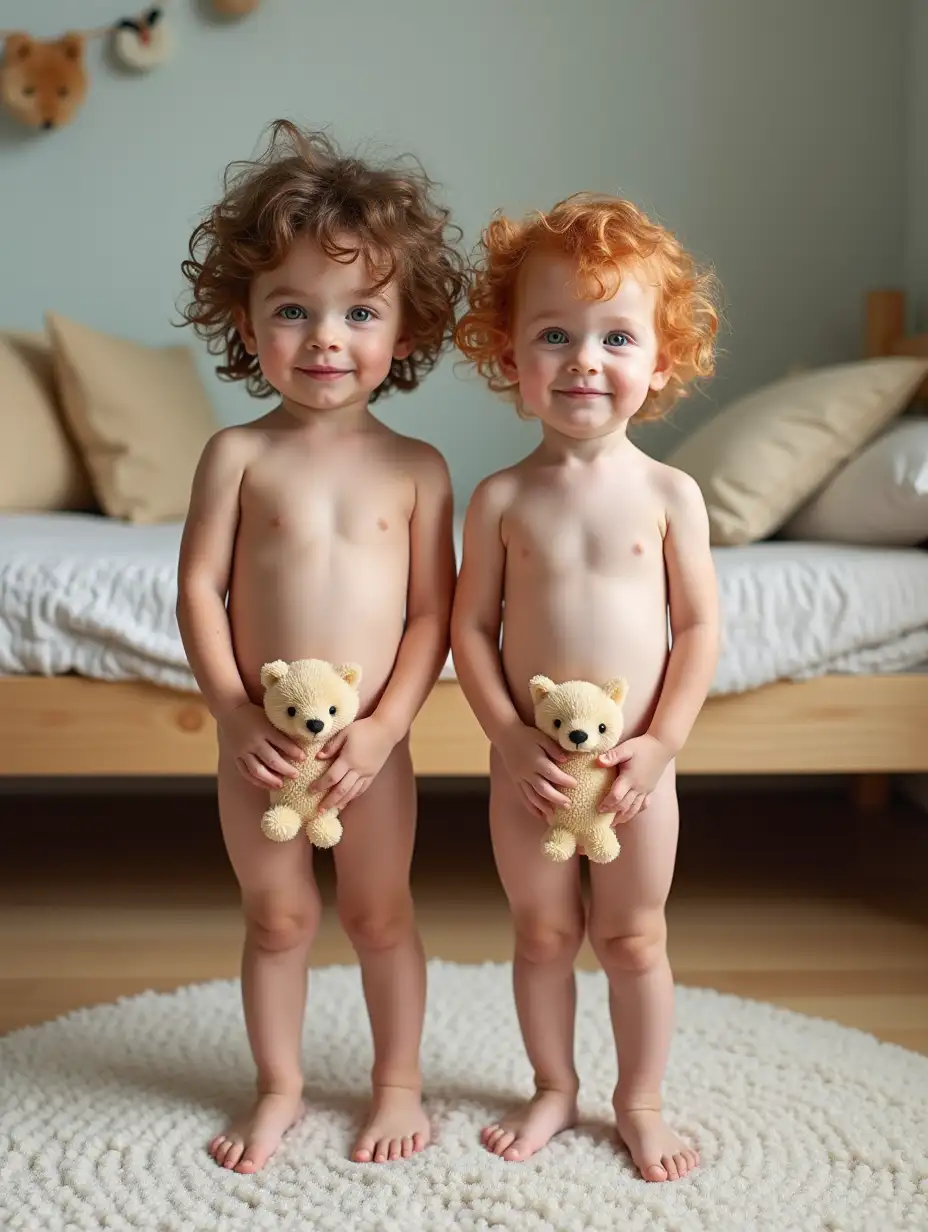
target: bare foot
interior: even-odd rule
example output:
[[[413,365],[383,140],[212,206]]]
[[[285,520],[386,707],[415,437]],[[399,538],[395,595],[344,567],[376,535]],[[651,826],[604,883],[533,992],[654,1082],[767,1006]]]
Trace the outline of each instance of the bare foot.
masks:
[[[395,1086],[378,1086],[374,1088],[371,1111],[367,1122],[357,1138],[350,1158],[356,1162],[383,1162],[406,1158],[424,1149],[430,1141],[431,1131],[428,1119],[422,1107],[419,1090]]]
[[[266,1093],[259,1095],[250,1115],[213,1139],[209,1146],[209,1153],[220,1166],[244,1174],[254,1173],[262,1169],[269,1158],[277,1149],[285,1132],[299,1120],[304,1111],[301,1093]]]
[[[482,1130],[481,1139],[487,1150],[509,1162],[522,1162],[547,1144],[552,1137],[575,1124],[577,1117],[576,1091],[544,1089],[538,1092],[526,1106]]]
[[[682,1179],[699,1164],[699,1153],[688,1145],[667,1125],[659,1111],[647,1109],[623,1110],[616,1109],[616,1120],[618,1132],[629,1151],[644,1180],[652,1182]]]

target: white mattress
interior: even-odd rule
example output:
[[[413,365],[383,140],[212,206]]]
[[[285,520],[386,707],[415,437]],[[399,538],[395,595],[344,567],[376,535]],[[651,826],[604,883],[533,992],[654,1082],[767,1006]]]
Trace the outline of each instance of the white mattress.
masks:
[[[185,690],[195,689],[175,624],[176,567],[181,525],[133,526],[85,514],[0,515],[0,673],[53,675],[74,672],[102,679],[142,679]],[[928,663],[928,553],[917,550],[769,542],[747,547],[715,549],[723,619],[723,650],[712,693],[742,692],[777,679],[799,679],[827,673],[901,672]],[[450,660],[443,675],[454,677]]]

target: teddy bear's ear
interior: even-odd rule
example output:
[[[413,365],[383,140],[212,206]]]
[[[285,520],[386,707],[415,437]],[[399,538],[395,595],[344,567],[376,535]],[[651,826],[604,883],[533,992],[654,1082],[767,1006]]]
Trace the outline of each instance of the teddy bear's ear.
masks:
[[[553,681],[549,678],[543,675],[533,676],[529,683],[529,688],[533,703],[537,704],[551,693],[556,687]]]
[[[623,678],[616,678],[607,682],[603,687],[603,692],[609,697],[618,705],[622,705],[628,693],[628,682]]]
[[[24,33],[15,33],[9,35],[5,38],[3,46],[5,59],[10,62],[26,60],[30,57],[34,48],[34,40],[28,35]]]
[[[82,56],[84,48],[84,36],[78,33],[67,33],[59,40],[59,44],[69,59],[76,61],[80,60]]]
[[[260,676],[262,687],[266,689],[286,677],[289,671],[289,665],[286,661],[278,660],[263,665],[261,669]]]
[[[334,665],[334,670],[338,676],[344,679],[349,686],[356,688],[359,686],[362,676],[362,670],[359,664],[353,663],[344,663],[346,664]]]

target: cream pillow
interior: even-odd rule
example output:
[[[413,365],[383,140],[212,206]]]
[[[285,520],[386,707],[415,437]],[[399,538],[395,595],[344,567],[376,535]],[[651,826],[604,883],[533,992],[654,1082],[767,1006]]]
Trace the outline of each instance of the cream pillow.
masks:
[[[61,405],[85,459],[100,505],[107,514],[133,522],[148,523],[182,519],[186,514],[194,471],[206,442],[217,426],[190,349],[184,346],[150,347],[110,336],[51,313],[47,319],[56,360]]]
[[[928,417],[908,417],[891,427],[840,470],[817,496],[797,513],[781,531],[784,538],[888,546],[915,546],[928,540]]]
[[[62,510],[87,510],[95,505],[90,481],[77,449],[64,427],[56,401],[53,359],[48,340],[41,334],[1,334],[0,342],[0,511],[38,512]]]
[[[731,404],[691,435],[666,461],[691,475],[699,484],[707,504],[713,545],[738,545],[765,539],[781,526],[844,463],[905,407],[928,372],[928,360],[895,357],[873,359],[806,372],[780,380]]]

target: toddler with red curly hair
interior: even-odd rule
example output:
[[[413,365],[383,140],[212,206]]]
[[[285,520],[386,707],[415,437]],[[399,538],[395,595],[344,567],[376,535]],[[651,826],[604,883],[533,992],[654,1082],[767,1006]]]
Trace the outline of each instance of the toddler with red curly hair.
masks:
[[[415,788],[407,735],[446,658],[455,573],[451,487],[446,463],[433,447],[393,431],[369,408],[384,392],[414,389],[449,343],[467,275],[447,215],[418,166],[384,168],[343,154],[324,136],[279,120],[261,157],[229,169],[224,196],[194,231],[184,268],[191,290],[184,316],[223,358],[219,373],[276,404],[249,424],[222,429],[208,443],[196,473],[180,556],[178,618],[187,656],[219,733],[218,791],[223,836],[241,891],[245,923],[242,983],[246,1025],[258,1076],[254,1108],[212,1140],[210,1151],[217,1164],[244,1174],[260,1170],[303,1111],[301,1045],[308,956],[322,910],[307,840],[273,844],[259,827],[271,790],[293,775],[302,750],[269,723],[262,707],[261,667],[272,660],[315,658],[362,665],[360,717],[320,753],[331,763],[318,783],[324,806],[341,809],[345,833],[334,850],[339,915],[359,958],[373,1038],[372,1106],[351,1153],[357,1162],[394,1160],[422,1150],[431,1132],[421,1104],[419,1054],[425,997],[425,966],[408,884],[415,823]]]
[[[672,877],[679,831],[674,762],[708,693],[717,661],[718,614],[706,511],[699,489],[688,476],[648,457],[627,438],[629,422],[662,415],[695,378],[711,375],[717,320],[712,284],[675,237],[624,199],[578,195],[520,221],[499,217],[486,229],[468,311],[457,326],[456,344],[490,384],[541,426],[541,444],[524,460],[483,480],[473,495],[465,520],[463,559],[452,616],[452,645],[458,679],[491,744],[490,826],[496,862],[515,922],[514,992],[524,1043],[534,1071],[535,1095],[527,1106],[484,1128],[484,1146],[507,1161],[525,1160],[577,1119],[578,1078],[574,1062],[575,960],[586,933],[606,973],[620,1074],[613,1098],[617,1129],[643,1179],[676,1181],[698,1164],[698,1154],[662,1117],[662,1086],[672,1036],[673,980],[666,949],[665,905]],[[615,814],[622,852],[612,863],[590,863],[590,908],[585,911],[577,859],[554,864],[542,852],[542,823],[568,802],[569,756],[535,727],[528,681],[539,673],[561,681],[627,679],[624,740],[600,761],[620,768],[601,809]]]

